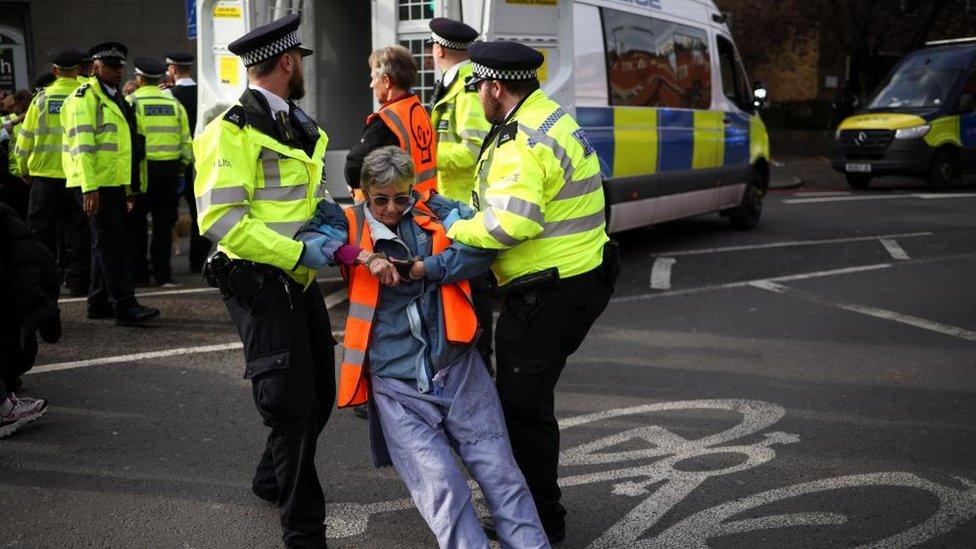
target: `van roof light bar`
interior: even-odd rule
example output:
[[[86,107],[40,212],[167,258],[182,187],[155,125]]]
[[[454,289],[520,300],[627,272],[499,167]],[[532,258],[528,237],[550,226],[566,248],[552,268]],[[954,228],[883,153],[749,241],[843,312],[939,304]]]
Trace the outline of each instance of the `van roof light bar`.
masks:
[[[953,39],[939,40],[926,42],[926,46],[933,46],[948,45],[957,44],[972,43],[976,42],[976,36],[963,38]]]

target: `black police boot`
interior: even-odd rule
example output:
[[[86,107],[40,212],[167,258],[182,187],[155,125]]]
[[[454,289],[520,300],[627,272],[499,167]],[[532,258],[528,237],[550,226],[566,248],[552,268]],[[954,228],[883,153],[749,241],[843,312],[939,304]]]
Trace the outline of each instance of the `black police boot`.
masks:
[[[159,309],[141,306],[136,304],[120,309],[116,315],[116,324],[120,326],[136,326],[158,317],[160,313]]]
[[[87,318],[94,320],[115,318],[115,312],[111,305],[107,304],[100,305],[93,305],[89,304],[87,308]]]

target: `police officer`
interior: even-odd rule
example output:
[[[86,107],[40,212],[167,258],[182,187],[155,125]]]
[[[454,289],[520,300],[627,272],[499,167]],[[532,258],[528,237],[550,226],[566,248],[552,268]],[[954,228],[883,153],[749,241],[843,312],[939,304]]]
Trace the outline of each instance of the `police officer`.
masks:
[[[474,186],[476,161],[491,125],[486,119],[476,91],[466,89],[465,84],[472,73],[472,66],[467,53],[468,48],[478,36],[477,30],[461,22],[445,18],[433,18],[429,25],[431,31],[432,57],[443,76],[436,86],[432,104],[431,121],[437,136],[437,148],[438,192],[452,199],[465,203],[470,202]],[[486,366],[491,370],[491,345],[494,323],[490,296],[491,274],[470,280],[473,303],[483,332],[476,345]]]
[[[172,82],[171,93],[185,107],[188,117],[191,136],[195,132],[197,117],[197,85],[192,76],[192,65],[195,57],[189,53],[173,51],[166,54],[167,76]],[[197,273],[202,271],[204,262],[212,246],[212,242],[200,234],[198,223],[198,216],[193,191],[194,170],[191,165],[185,172],[185,181],[182,194],[188,206],[191,219],[191,227],[189,256],[190,272]]]
[[[322,248],[328,237],[322,235],[304,242],[293,238],[300,227],[312,217],[320,201],[341,219],[344,215],[325,190],[323,165],[328,138],[312,119],[292,102],[304,96],[302,58],[312,52],[301,45],[298,15],[290,15],[258,28],[228,45],[246,64],[249,86],[236,104],[210,123],[193,142],[197,175],[195,186],[201,229],[219,244],[204,271],[221,290],[230,316],[244,343],[245,377],[251,380],[256,407],[271,431],[251,486],[257,496],[278,504],[286,547],[325,547],[324,497],[314,463],[318,436],[328,419],[335,399],[334,345],[329,316],[314,275],[327,261]]]
[[[66,188],[66,178],[62,163],[62,130],[60,114],[64,102],[70,94],[78,88],[78,70],[84,51],[71,48],[58,51],[51,57],[52,71],[57,80],[35,94],[17,138],[16,151],[20,173],[29,176],[31,184],[27,222],[39,240],[58,258],[63,270],[64,282],[72,296],[87,295],[90,283],[91,263],[91,236],[88,220],[71,190]]]
[[[68,188],[77,189],[76,197],[89,217],[92,233],[92,281],[89,293],[87,314],[89,319],[115,318],[118,325],[138,325],[159,316],[159,310],[139,305],[135,297],[126,240],[125,219],[132,196],[140,192],[139,163],[144,152],[144,145],[137,133],[135,115],[123,97],[120,87],[128,49],[118,42],[105,42],[92,48],[94,77],[70,94],[62,106],[61,121],[64,132],[63,162]]]
[[[554,411],[554,390],[569,355],[575,351],[610,299],[620,258],[605,232],[604,198],[597,155],[575,119],[540,91],[536,72],[544,60],[540,52],[515,42],[476,43],[469,48],[474,74],[468,84],[477,90],[487,119],[495,125],[478,160],[475,205],[479,212],[471,219],[453,222],[448,237],[467,245],[500,250],[492,269],[505,296],[496,331],[497,384],[515,457],[527,481],[551,543],[565,538],[565,511],[557,481],[559,434]]]
[[[179,101],[159,88],[159,84],[166,71],[165,62],[153,58],[141,57],[134,60],[137,88],[128,98],[135,111],[139,132],[146,138],[146,192],[138,199],[130,217],[132,229],[130,233],[136,278],[142,269],[146,269],[146,214],[151,212],[153,228],[150,250],[152,276],[156,284],[162,287],[174,287],[171,264],[172,232],[178,217],[179,181],[186,168],[192,161],[191,140],[187,113]]]

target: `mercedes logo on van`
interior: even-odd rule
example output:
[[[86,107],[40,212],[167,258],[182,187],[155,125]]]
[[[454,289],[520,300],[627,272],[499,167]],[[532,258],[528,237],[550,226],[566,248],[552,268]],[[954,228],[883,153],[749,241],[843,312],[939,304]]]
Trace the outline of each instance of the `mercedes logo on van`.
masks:
[[[860,146],[865,144],[866,143],[868,139],[868,135],[864,131],[860,131],[862,132],[859,132],[854,141],[856,145]]]

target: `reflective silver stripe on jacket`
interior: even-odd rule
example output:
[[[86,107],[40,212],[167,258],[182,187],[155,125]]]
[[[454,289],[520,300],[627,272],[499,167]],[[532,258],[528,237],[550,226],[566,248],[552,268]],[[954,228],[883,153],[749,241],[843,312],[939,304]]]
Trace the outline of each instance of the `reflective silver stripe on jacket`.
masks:
[[[410,136],[403,122],[392,108],[384,111],[390,119],[397,127],[400,135],[404,141],[402,148],[409,153],[411,151]]]
[[[115,143],[105,143],[103,144],[94,145],[82,144],[78,145],[70,149],[70,154],[75,155],[79,153],[87,153],[101,151],[118,151],[118,145]]]
[[[281,187],[281,177],[280,168],[278,164],[278,160],[280,156],[277,152],[267,148],[262,148],[260,155],[260,159],[262,164],[265,188],[277,187]]]
[[[307,196],[307,184],[302,184],[293,186],[264,188],[255,188],[253,194],[253,200],[282,201],[304,200]]]
[[[350,302],[348,310],[348,316],[357,319],[367,321],[372,321],[375,312],[375,308],[358,303]]]
[[[437,175],[437,168],[432,168],[416,174],[415,179],[415,183],[420,183],[436,177]]]
[[[201,196],[196,199],[198,208],[201,212],[207,210],[213,205],[241,204],[247,201],[247,194],[245,188],[241,187],[224,187],[222,188],[213,188],[204,192]]]
[[[484,224],[487,231],[496,240],[503,245],[510,247],[517,245],[519,241],[512,237],[504,230],[491,207],[484,209]]]
[[[294,237],[297,232],[305,223],[304,221],[287,221],[285,222],[265,222],[266,226],[281,235],[290,238]]]
[[[62,153],[62,146],[59,144],[34,144],[32,148],[32,152],[37,153]],[[27,156],[28,151],[23,151],[23,156]]]
[[[365,358],[365,352],[361,350],[350,348],[343,348],[343,357],[342,362],[354,365],[363,365]]]
[[[205,236],[216,242],[228,234],[230,230],[240,222],[247,214],[248,210],[247,206],[234,206],[222,214],[210,227],[206,232]],[[197,201],[198,205],[198,210],[201,212],[206,211],[198,197]]]
[[[181,127],[177,126],[148,126],[144,128],[145,133],[175,133],[179,134],[181,131]]]
[[[493,208],[505,211],[532,220],[541,226],[544,222],[544,217],[540,206],[526,200],[512,196],[494,196],[488,198],[488,202]]]
[[[584,196],[602,188],[603,179],[601,174],[598,172],[590,177],[585,179],[565,182],[563,186],[553,200],[562,200]]]
[[[542,234],[536,238],[544,238],[564,236],[587,232],[597,228],[605,223],[605,212],[602,210],[592,214],[581,217],[559,221],[545,223]]]
[[[146,145],[146,152],[181,152],[181,144],[164,144],[162,145]]]

